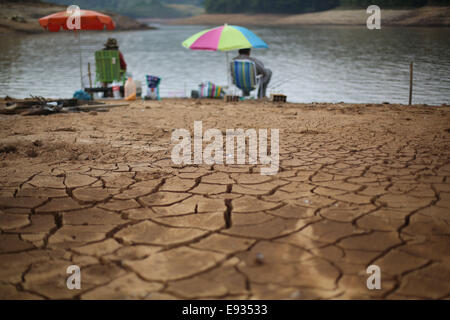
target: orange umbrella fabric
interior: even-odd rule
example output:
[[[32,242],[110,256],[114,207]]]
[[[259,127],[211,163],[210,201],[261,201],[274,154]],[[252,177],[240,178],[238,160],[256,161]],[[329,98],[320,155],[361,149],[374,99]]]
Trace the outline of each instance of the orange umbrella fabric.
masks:
[[[103,29],[111,30],[115,29],[115,24],[112,19],[112,18],[104,14],[95,11],[89,10],[80,10],[81,30],[105,30]],[[64,30],[69,30],[67,26],[67,21],[71,14],[65,11],[64,11],[49,15],[39,19],[40,25],[51,32],[58,32],[61,28]]]

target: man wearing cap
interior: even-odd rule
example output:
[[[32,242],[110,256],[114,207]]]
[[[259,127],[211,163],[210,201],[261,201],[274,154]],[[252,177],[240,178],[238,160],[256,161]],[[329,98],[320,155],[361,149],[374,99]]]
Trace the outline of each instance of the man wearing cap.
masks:
[[[104,49],[102,50],[117,50],[119,53],[120,65],[122,71],[123,69],[124,73],[127,69],[127,65],[124,58],[122,53],[120,52],[118,44],[116,39],[112,38],[108,38],[107,42],[104,45]]]

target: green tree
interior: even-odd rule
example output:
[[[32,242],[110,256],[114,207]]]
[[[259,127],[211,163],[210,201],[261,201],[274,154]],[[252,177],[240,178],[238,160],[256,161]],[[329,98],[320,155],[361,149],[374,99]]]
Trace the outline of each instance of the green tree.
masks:
[[[383,8],[405,8],[418,7],[423,6],[427,4],[428,0],[375,0],[377,1],[371,0],[340,0],[340,4],[344,7],[355,8],[362,8],[367,7],[373,4],[375,4]]]
[[[331,9],[339,5],[339,0],[205,0],[205,8],[207,12],[216,13],[294,13],[311,12]]]
[[[205,0],[204,4],[207,12],[212,13],[297,13],[312,12],[326,10],[339,6],[350,8],[367,8],[369,5],[376,4],[383,8],[409,8],[420,7],[426,5],[450,5],[450,0],[245,0]]]
[[[66,0],[46,0],[51,2],[66,5],[70,5],[75,3],[83,9],[102,10],[110,11],[136,18],[143,17],[174,18],[186,16],[187,14],[172,7],[170,5],[175,3],[180,4],[191,4],[202,3],[201,0],[125,0]]]

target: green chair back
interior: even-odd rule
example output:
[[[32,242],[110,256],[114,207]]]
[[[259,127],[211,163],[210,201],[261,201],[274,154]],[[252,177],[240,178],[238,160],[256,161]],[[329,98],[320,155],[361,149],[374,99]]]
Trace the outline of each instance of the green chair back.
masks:
[[[104,83],[111,83],[114,81],[123,81],[125,71],[121,70],[120,63],[119,52],[116,50],[100,50],[95,53],[96,67],[96,81]]]

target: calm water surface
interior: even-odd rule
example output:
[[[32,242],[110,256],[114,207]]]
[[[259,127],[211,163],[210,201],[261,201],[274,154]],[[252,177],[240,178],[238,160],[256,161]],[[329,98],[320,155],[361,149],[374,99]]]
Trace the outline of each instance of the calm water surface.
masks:
[[[270,45],[270,50],[255,50],[254,55],[260,58],[274,73],[269,93],[285,93],[291,102],[337,102],[378,103],[387,101],[393,103],[407,103],[409,91],[409,65],[412,60],[415,64],[414,82],[414,103],[438,104],[450,103],[450,28],[386,28],[372,32],[363,27],[303,27],[294,29],[284,28],[251,28]],[[181,46],[181,42],[191,35],[205,28],[200,26],[161,26],[159,30],[120,32],[82,32],[82,47],[85,75],[88,61],[95,69],[94,52],[100,48],[109,36],[117,38],[134,79],[143,81],[146,73],[162,77],[161,92],[163,97],[187,96],[200,82],[208,80],[224,86],[227,82],[225,53],[219,52],[189,51]],[[61,32],[27,36],[0,36],[0,96],[26,97],[31,94],[49,97],[70,97],[80,87],[79,72],[78,41],[72,33]]]

